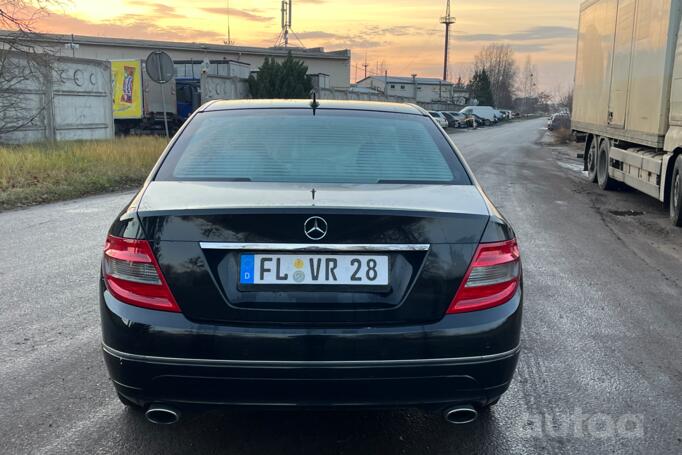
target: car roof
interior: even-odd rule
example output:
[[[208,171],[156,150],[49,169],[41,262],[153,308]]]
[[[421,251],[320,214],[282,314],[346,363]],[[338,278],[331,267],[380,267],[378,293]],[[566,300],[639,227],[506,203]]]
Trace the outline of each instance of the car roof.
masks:
[[[256,100],[216,100],[208,102],[201,107],[199,111],[213,111],[255,109],[311,109],[311,99],[299,100],[265,99],[258,99]],[[381,102],[361,101],[327,100],[317,99],[318,109],[368,111],[399,113],[417,115],[427,115],[427,111],[414,104]]]

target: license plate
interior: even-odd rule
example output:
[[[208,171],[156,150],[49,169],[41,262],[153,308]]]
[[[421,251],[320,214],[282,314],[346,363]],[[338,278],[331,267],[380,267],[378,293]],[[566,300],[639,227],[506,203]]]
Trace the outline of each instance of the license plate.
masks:
[[[316,255],[266,254],[242,254],[240,260],[240,284],[245,285],[330,285],[387,286],[389,273],[388,256],[384,255]]]

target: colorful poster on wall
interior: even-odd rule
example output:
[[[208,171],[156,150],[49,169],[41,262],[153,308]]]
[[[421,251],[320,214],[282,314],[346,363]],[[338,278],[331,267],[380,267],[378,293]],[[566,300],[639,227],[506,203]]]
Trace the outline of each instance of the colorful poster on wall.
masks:
[[[142,99],[141,62],[137,60],[132,60],[128,61],[111,61],[113,90],[113,113],[114,119],[134,119],[142,117]]]

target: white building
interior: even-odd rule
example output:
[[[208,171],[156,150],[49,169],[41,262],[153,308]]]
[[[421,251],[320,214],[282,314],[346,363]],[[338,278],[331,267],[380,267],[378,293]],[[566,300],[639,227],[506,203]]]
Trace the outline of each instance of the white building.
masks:
[[[465,87],[435,78],[415,77],[379,76],[370,76],[357,82],[357,86],[369,88],[391,96],[396,96],[418,101],[422,103],[447,102],[464,105],[468,102],[469,92]]]
[[[284,60],[290,51],[294,57],[303,61],[308,67],[309,74],[322,74],[329,77],[325,82],[331,88],[350,88],[350,50],[326,51],[322,48],[264,48],[201,43],[194,43],[159,41],[55,34],[30,34],[30,43],[46,48],[58,55],[108,61],[112,60],[145,59],[151,51],[160,50],[167,52],[174,61],[190,61],[197,62],[225,60],[244,63],[250,65],[250,71],[256,71],[267,57]],[[0,31],[0,35],[12,35],[12,32]]]

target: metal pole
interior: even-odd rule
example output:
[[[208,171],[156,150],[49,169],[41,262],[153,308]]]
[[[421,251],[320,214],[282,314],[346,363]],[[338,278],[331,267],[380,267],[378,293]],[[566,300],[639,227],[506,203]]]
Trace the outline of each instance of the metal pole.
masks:
[[[414,98],[416,104],[418,101],[418,91],[417,82],[416,80],[417,74],[412,74],[413,85],[414,91]]]
[[[166,137],[169,138],[169,131],[167,119],[167,112],[166,108],[164,84],[160,84],[161,90],[162,103],[164,122]],[[157,53],[157,63],[159,75],[160,77],[162,73],[161,70],[161,66],[160,59],[159,55]]]
[[[385,70],[385,83],[384,92],[386,101],[388,101],[388,91],[389,87],[388,82],[388,72],[389,71]]]
[[[447,80],[448,72],[448,63],[449,41],[449,33],[450,23],[446,22],[445,27],[446,27],[445,36],[445,48],[444,65],[443,80]]]

